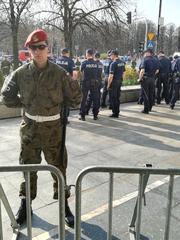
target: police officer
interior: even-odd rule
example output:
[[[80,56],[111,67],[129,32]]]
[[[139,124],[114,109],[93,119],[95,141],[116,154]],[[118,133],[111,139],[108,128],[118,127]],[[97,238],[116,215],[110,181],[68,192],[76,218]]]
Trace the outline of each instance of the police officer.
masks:
[[[171,62],[165,55],[163,51],[160,51],[158,55],[159,63],[159,72],[157,82],[157,86],[156,84],[157,90],[157,104],[159,104],[161,103],[162,95],[162,84],[163,86],[163,96],[165,99],[166,104],[169,104],[169,78],[171,71]]]
[[[157,61],[153,56],[153,50],[151,49],[147,49],[145,52],[144,56],[145,56],[141,64],[141,69],[139,74],[139,78],[143,92],[144,100],[144,110],[141,112],[147,114],[151,111],[153,105],[154,99],[155,81],[155,76],[159,71],[159,65]]]
[[[120,95],[122,83],[124,77],[125,67],[125,62],[120,59],[119,58],[119,54],[117,50],[112,50],[110,54],[112,62],[110,65],[108,81],[108,85],[107,88],[109,89],[112,107],[112,115],[109,116],[112,117],[117,118],[119,117],[120,107]]]
[[[174,59],[171,55],[169,58],[169,59],[171,62],[171,71],[169,79],[169,98],[171,101],[173,90],[173,73],[175,62],[175,57]],[[177,57],[178,59],[178,56]]]
[[[104,66],[104,74],[105,76],[104,81],[104,85],[103,89],[102,98],[101,106],[102,108],[106,108],[107,107],[106,103],[106,99],[107,95],[109,92],[107,88],[108,83],[109,71],[110,65],[112,62],[111,58],[110,57],[111,50],[110,49],[107,53],[108,57],[104,62],[103,64]],[[109,97],[109,105],[111,109],[111,104],[110,95]]]
[[[100,107],[101,90],[102,84],[102,76],[103,68],[103,64],[100,60],[100,53],[96,52],[95,55],[95,59],[94,59],[98,65],[98,70],[97,77],[99,85],[98,87],[99,93],[98,91],[99,97],[99,101],[98,99],[99,107]],[[92,103],[92,98],[90,92],[87,99],[86,109],[86,113],[87,115],[91,107]]]
[[[180,85],[180,58],[179,56],[176,60],[174,67],[173,73],[174,77],[173,91],[172,96],[170,103],[170,108],[173,109],[174,109],[174,107],[179,95]]]
[[[41,164],[41,152],[43,152],[47,163],[56,166],[63,174],[66,182],[67,154],[66,149],[61,148],[62,138],[62,125],[60,119],[61,104],[64,102],[69,105],[76,105],[80,103],[81,94],[78,83],[70,78],[67,72],[54,63],[48,61],[48,37],[46,32],[41,29],[39,29],[32,32],[28,37],[25,44],[29,51],[32,57],[32,61],[20,67],[8,77],[6,79],[1,92],[4,104],[8,107],[23,107],[23,117],[20,129],[21,143],[21,150],[19,160],[20,164]],[[20,186],[19,195],[21,199],[21,205],[16,216],[17,223],[21,225],[26,221],[26,200],[25,181],[23,181]],[[70,227],[74,226],[74,217],[69,207],[67,198],[69,197],[66,190],[65,209],[65,221]],[[35,199],[37,192],[37,172],[30,173],[31,201]],[[54,182],[53,186],[54,190],[53,198],[58,199],[58,182],[56,177],[52,175]],[[64,156],[60,156],[63,150]]]
[[[73,71],[75,67],[74,61],[70,58],[70,56],[69,49],[67,48],[63,48],[61,51],[61,55],[62,53],[61,57],[57,58],[56,60],[56,64],[57,64],[63,68],[72,76],[73,76]]]
[[[144,95],[142,87],[142,85],[139,93],[139,96],[137,104],[138,104],[142,105],[144,101]],[[142,61],[139,66],[138,73],[140,73]]]
[[[73,60],[70,57],[69,49],[67,48],[63,48],[61,51],[61,57],[57,58],[56,60],[56,64],[57,64],[66,70],[71,76],[72,78],[73,76],[73,70],[75,69],[75,65]],[[66,114],[68,118],[70,110],[68,107],[66,110]],[[69,123],[68,119],[67,118],[67,123]]]
[[[93,104],[93,109],[92,109],[94,117],[94,121],[98,119],[99,105],[99,90],[98,71],[98,64],[94,59],[94,53],[92,49],[88,49],[87,51],[86,49],[86,57],[87,59],[82,63],[81,67],[81,71],[83,75],[82,86],[82,91],[83,95],[80,108],[80,116],[79,120],[85,121],[86,108],[86,104],[88,93],[92,94],[91,95],[92,100]]]
[[[1,69],[4,76],[7,76],[10,72],[11,65],[10,61],[8,61],[7,57],[4,57],[4,59],[1,63]]]

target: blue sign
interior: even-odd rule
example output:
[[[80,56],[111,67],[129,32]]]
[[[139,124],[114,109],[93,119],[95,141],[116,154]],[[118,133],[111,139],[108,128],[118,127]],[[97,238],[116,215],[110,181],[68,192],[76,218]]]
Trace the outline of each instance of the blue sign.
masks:
[[[147,48],[154,48],[155,42],[153,41],[148,41],[147,44]]]

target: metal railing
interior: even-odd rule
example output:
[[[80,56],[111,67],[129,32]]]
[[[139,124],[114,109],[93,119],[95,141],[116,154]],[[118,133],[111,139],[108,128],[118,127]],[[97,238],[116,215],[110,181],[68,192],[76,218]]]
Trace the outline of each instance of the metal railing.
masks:
[[[169,183],[168,196],[166,216],[165,229],[164,236],[164,240],[169,240],[170,224],[171,217],[172,199],[173,195],[174,177],[176,175],[180,175],[180,169],[157,169],[144,167],[142,168],[125,168],[119,167],[103,166],[96,167],[89,167],[81,171],[77,177],[76,182],[76,199],[75,210],[76,214],[75,229],[75,240],[81,240],[81,209],[82,187],[82,181],[85,176],[90,173],[109,173],[109,190],[108,213],[108,221],[107,240],[112,240],[112,219],[113,197],[113,181],[114,183],[113,173],[117,173],[138,174],[139,176],[138,192],[137,201],[134,212],[129,231],[131,239],[140,240],[141,222],[142,200],[147,183],[149,175],[169,175],[170,177]],[[134,228],[134,235],[132,235],[131,229]]]
[[[8,200],[3,189],[2,185],[0,183],[0,240],[3,240],[3,233],[1,213],[1,200],[9,217],[11,221],[11,225],[13,229],[13,234],[12,239],[17,239],[19,233],[19,229],[18,225],[16,221],[13,213]]]
[[[59,185],[58,183],[58,188],[59,210],[59,222],[58,227],[59,237],[61,240],[65,240],[65,193],[64,189],[65,187],[64,178],[61,172],[55,167],[51,165],[47,165],[31,164],[30,165],[10,166],[4,166],[0,167],[0,172],[23,172],[25,176],[26,184],[26,194],[27,216],[27,230],[28,240],[32,240],[32,232],[31,211],[31,207],[30,186],[30,172],[37,171],[48,171],[56,175]],[[12,211],[5,194],[1,185],[0,186],[0,203],[2,199],[2,201],[8,214],[10,218],[13,231],[17,236],[18,234],[18,226]],[[0,240],[3,240],[2,219],[1,212],[1,205],[0,207]],[[12,237],[14,238],[12,239],[18,239],[16,238]]]

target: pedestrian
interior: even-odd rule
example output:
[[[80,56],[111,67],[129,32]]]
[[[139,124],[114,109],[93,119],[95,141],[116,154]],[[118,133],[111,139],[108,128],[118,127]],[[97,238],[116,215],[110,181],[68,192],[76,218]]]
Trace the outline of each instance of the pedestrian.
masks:
[[[156,88],[157,86],[157,104],[160,104],[163,97],[165,98],[166,105],[167,104],[169,104],[169,78],[171,71],[171,61],[165,56],[164,51],[160,51],[158,55],[159,63],[159,70],[157,82]],[[163,86],[163,90],[162,92],[162,88]],[[162,93],[163,91],[163,95],[162,97]]]
[[[154,58],[152,49],[147,49],[144,54],[144,58],[141,64],[141,69],[139,75],[139,81],[141,82],[141,86],[143,91],[144,101],[144,110],[142,110],[142,113],[148,114],[152,109],[152,108],[154,101],[155,83],[155,77],[156,75],[159,71],[159,65],[156,59]]]
[[[1,63],[1,69],[4,76],[5,76],[9,75],[11,66],[11,63],[6,56],[5,56],[2,62]]]
[[[86,60],[82,63],[81,67],[81,71],[83,75],[82,84],[82,95],[83,93],[80,109],[80,116],[79,120],[85,121],[86,109],[86,104],[88,93],[92,94],[91,95],[93,106],[93,110],[92,108],[94,118],[92,119],[96,120],[98,119],[99,107],[99,90],[98,71],[98,64],[94,59],[94,53],[93,49],[89,49],[87,50],[86,51]]]
[[[106,99],[109,92],[107,88],[108,83],[109,71],[110,65],[112,62],[110,55],[111,51],[110,49],[107,53],[107,57],[108,56],[106,60],[105,60],[103,64],[104,66],[104,75],[105,75],[104,79],[104,83],[102,95],[101,107],[104,108],[108,107],[107,106],[106,103]],[[112,108],[111,105],[110,95],[109,98],[109,107],[110,109]]]
[[[170,103],[170,108],[173,109],[174,109],[176,101],[177,101],[179,95],[180,87],[180,57],[176,58],[176,61],[174,66],[173,75],[174,81],[173,86],[173,90],[172,97]]]
[[[125,62],[120,59],[119,58],[119,54],[117,50],[112,50],[110,54],[112,62],[110,65],[108,81],[108,85],[107,88],[108,88],[111,100],[112,108],[112,115],[109,116],[111,117],[117,118],[119,117],[120,107],[120,97],[122,82],[124,77],[125,67]]]
[[[8,107],[22,107],[23,111],[22,122],[20,128],[21,144],[21,148],[19,160],[20,164],[41,164],[41,153],[43,152],[45,159],[47,163],[55,166],[61,171],[66,181],[67,155],[66,148],[62,149],[60,144],[63,142],[62,135],[62,124],[60,118],[61,104],[75,105],[79,105],[81,95],[78,83],[70,78],[69,74],[63,69],[48,60],[48,35],[44,30],[39,29],[32,32],[27,38],[25,45],[28,49],[32,57],[31,61],[15,70],[6,80],[1,91],[4,104]],[[26,219],[26,199],[25,180],[21,183],[20,188],[19,195],[21,199],[21,204],[15,219],[19,225],[23,224]],[[67,224],[72,227],[74,226],[74,217],[68,205],[68,193],[66,187],[65,212],[65,220]],[[37,172],[32,172],[30,175],[31,201],[36,198],[37,190]],[[53,198],[58,199],[58,182],[56,177],[52,174],[54,182],[53,185],[54,193]],[[63,156],[60,155],[63,151]]]

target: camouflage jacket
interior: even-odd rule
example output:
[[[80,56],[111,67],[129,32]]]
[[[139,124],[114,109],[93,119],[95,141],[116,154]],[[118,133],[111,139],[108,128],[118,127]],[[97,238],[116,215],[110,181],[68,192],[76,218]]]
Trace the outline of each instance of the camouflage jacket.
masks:
[[[64,104],[70,107],[74,107],[78,106],[81,100],[81,93],[80,88],[77,81],[71,79],[67,72],[57,65],[49,61],[46,68],[41,71],[36,67],[33,61],[32,61],[20,67],[15,71],[10,74],[6,79],[1,90],[2,98],[4,104],[8,107],[23,107],[25,111],[32,115],[50,116],[58,114],[60,111],[61,105]]]

